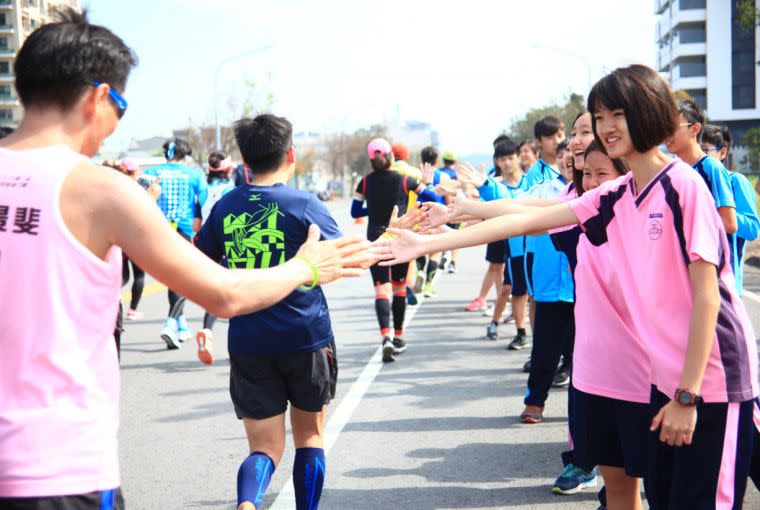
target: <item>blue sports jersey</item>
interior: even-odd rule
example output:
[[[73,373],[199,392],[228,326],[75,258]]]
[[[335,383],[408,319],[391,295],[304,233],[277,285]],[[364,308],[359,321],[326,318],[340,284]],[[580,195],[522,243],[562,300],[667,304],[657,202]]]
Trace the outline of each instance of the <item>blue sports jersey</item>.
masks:
[[[542,159],[540,159],[531,166],[526,174],[527,188],[531,188],[546,181],[555,179],[560,176],[560,172]]]
[[[734,235],[730,236],[732,253],[732,266],[735,277],[738,294],[743,295],[743,283],[744,259],[747,242],[755,240],[760,233],[760,220],[758,216],[757,206],[754,189],[748,179],[742,174],[738,172],[730,172],[732,189],[736,210],[738,229]]]
[[[533,253],[532,262],[532,285],[528,282],[529,292],[537,302],[574,302],[574,284],[569,268],[569,261],[566,255],[556,249],[548,233],[536,236],[526,236],[526,251]],[[558,197],[565,187],[564,180],[560,177],[548,180],[539,185],[532,188],[525,193],[526,198],[550,199]],[[530,274],[527,265],[530,257],[525,257],[524,261],[526,274]]]
[[[195,234],[192,227],[196,204],[203,205],[207,197],[207,187],[205,176],[200,170],[181,163],[167,163],[144,170],[144,174],[160,178],[161,194],[157,201],[158,206],[169,222],[176,223],[178,230],[190,237]]]
[[[706,155],[701,158],[693,167],[700,175],[707,185],[714,199],[716,208],[725,207],[735,207],[734,197],[731,184],[731,179],[728,171],[718,159]]]
[[[306,239],[309,226],[314,223],[320,227],[323,239],[332,239],[342,236],[339,228],[324,205],[312,194],[278,184],[273,186],[240,186],[224,195],[214,207],[196,239],[196,246],[216,262],[226,256],[229,268],[269,268],[283,263],[295,256],[300,246]],[[317,287],[309,291],[296,290],[279,303],[257,312],[232,318],[229,325],[228,349],[231,354],[254,355],[285,355],[297,352],[313,352],[327,345],[334,338],[326,299],[321,288]]]
[[[443,172],[449,176],[452,180],[457,180],[457,176],[455,168],[451,167],[443,167],[438,170],[442,172]]]
[[[482,186],[478,190],[480,196],[483,201],[489,201],[507,198],[518,199],[527,189],[527,182],[524,175],[522,175],[518,184],[515,186],[510,185],[489,176]],[[519,236],[507,239],[509,246],[509,252],[510,258],[516,258],[524,255],[525,236]]]

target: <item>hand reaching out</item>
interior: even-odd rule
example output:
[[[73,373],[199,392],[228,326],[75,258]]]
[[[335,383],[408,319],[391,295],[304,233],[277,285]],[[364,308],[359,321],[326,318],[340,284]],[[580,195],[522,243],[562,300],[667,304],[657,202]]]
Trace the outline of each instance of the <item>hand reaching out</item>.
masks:
[[[434,229],[449,222],[449,211],[445,205],[435,202],[424,202],[421,207],[425,210],[425,218],[422,222],[422,226],[424,230]]]
[[[468,219],[472,215],[470,211],[470,206],[475,202],[469,199],[461,192],[459,192],[454,199],[448,206],[448,211],[449,223],[454,223]]]
[[[399,218],[398,215],[398,206],[394,206],[389,222],[389,227],[401,229],[409,229],[416,231],[420,229],[427,216],[427,211],[418,203],[411,207],[404,215]]]
[[[481,165],[480,171],[476,170],[470,163],[463,163],[458,165],[456,171],[458,180],[462,181],[462,183],[471,185],[477,188],[483,185],[487,179],[487,174],[485,164]]]
[[[370,243],[355,236],[347,236],[336,240],[320,241],[320,228],[313,223],[309,228],[307,239],[301,246],[297,254],[307,259],[317,268],[319,275],[318,283],[323,284],[331,282],[344,277],[359,276],[363,273],[363,269],[373,264],[377,259],[368,249]],[[311,284],[311,280],[307,280],[306,284]]]
[[[421,168],[423,181],[424,184],[429,184],[434,181],[434,177],[435,167],[429,163],[423,163]]]

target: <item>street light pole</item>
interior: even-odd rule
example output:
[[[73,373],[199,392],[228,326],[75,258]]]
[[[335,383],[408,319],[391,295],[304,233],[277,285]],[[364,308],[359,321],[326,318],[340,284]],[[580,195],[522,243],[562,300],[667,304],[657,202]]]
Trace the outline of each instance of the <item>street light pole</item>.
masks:
[[[221,150],[221,129],[219,121],[219,100],[218,95],[219,78],[221,70],[224,66],[232,62],[248,56],[266,51],[272,48],[272,45],[267,45],[258,48],[233,55],[226,58],[219,63],[216,69],[214,80],[214,104],[215,118],[216,140],[216,150]]]

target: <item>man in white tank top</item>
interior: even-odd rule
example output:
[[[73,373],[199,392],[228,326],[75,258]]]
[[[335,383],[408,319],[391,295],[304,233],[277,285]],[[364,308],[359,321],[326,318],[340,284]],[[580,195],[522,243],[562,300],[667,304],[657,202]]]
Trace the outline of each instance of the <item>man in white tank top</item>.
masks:
[[[0,336],[4,354],[0,358],[0,507],[4,510],[78,510],[123,508],[117,454],[119,379],[113,331],[121,282],[121,250],[158,280],[217,315],[225,317],[256,311],[274,304],[302,285],[328,282],[361,273],[367,245],[355,238],[321,242],[315,226],[296,257],[279,266],[263,270],[226,270],[178,237],[141,187],[127,177],[92,164],[88,158],[95,154],[103,141],[117,126],[127,107],[123,94],[129,72],[137,61],[132,51],[108,29],[89,24],[84,16],[71,10],[63,12],[60,22],[45,25],[31,35],[20,50],[15,64],[17,92],[26,112],[16,132],[0,142]]]

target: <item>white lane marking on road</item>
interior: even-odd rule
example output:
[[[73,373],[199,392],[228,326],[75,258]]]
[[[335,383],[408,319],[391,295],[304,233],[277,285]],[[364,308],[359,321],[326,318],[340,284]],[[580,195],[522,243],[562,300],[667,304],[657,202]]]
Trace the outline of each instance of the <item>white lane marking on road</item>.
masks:
[[[325,438],[324,445],[325,455],[329,454],[340,434],[383,366],[382,357],[382,345],[375,352],[330,419],[325,427]],[[296,504],[292,476],[288,479],[269,510],[295,510]],[[408,326],[425,300],[423,296],[418,296],[418,305],[409,309],[404,326]]]
[[[760,303],[760,295],[745,289],[744,291],[744,295],[757,303]]]

